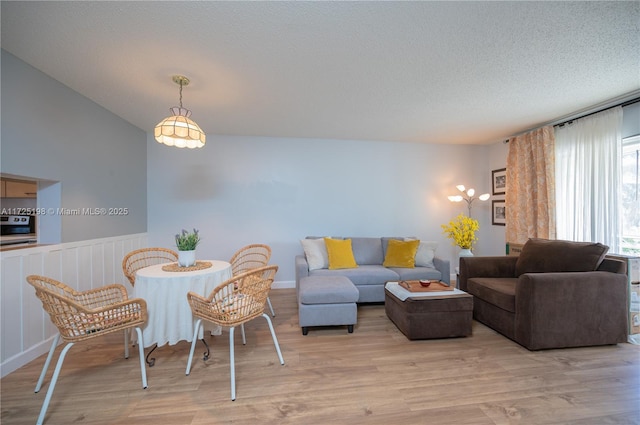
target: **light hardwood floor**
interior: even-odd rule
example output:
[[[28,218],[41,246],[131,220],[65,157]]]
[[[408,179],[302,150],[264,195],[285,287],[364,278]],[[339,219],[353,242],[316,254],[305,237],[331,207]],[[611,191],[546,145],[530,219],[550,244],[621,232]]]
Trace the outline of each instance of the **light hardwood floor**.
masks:
[[[247,346],[242,346],[239,331],[236,340],[237,401],[230,401],[228,333],[210,339],[213,355],[206,363],[202,359],[203,346],[199,343],[191,375],[184,375],[190,345],[185,342],[156,349],[156,365],[148,369],[149,389],[142,390],[136,349],[128,360],[123,359],[121,333],[75,346],[69,352],[45,419],[45,424],[151,424],[159,425],[264,424],[395,424],[477,425],[510,424],[640,424],[640,347],[629,344],[612,346],[530,352],[477,322],[473,323],[473,337],[418,341],[408,341],[388,319],[381,304],[360,306],[354,334],[348,334],[345,327],[312,328],[305,337],[298,326],[294,289],[272,290],[271,299],[277,315],[273,320],[285,361],[284,367],[279,364],[265,321],[259,318],[247,325]],[[1,424],[34,424],[50,381],[53,365],[39,394],[33,392],[45,355],[1,380]]]

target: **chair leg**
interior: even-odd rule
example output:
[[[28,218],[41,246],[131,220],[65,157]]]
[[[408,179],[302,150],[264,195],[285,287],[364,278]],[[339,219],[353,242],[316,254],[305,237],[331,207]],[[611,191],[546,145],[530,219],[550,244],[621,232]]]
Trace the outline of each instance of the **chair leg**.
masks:
[[[230,357],[230,368],[231,390],[231,401],[235,401],[236,397],[235,374],[235,368],[234,345],[234,335],[235,327],[231,327],[229,331],[229,335]]]
[[[244,324],[245,323],[241,324],[241,329],[243,345],[246,345],[246,338]]]
[[[197,342],[198,332],[199,334],[199,329],[202,323],[202,319],[197,319],[195,323],[193,336],[187,366],[185,373],[187,376],[191,373],[190,372],[192,361],[193,356]]]
[[[282,356],[278,341],[273,327],[272,324],[271,320],[268,315],[263,313],[263,315],[262,315],[267,321],[272,337],[281,365],[284,365],[284,360]]]
[[[129,329],[125,329],[124,332],[124,339],[125,355],[125,359],[128,359],[129,357]]]
[[[39,392],[43,383],[45,376],[57,346],[60,338],[59,332],[54,338],[46,360],[42,370],[35,389],[35,393]]]
[[[272,316],[275,317],[275,313],[273,308],[269,297],[267,297],[267,302]]]
[[[138,338],[138,345],[139,351],[140,363],[142,382],[143,389],[148,388],[145,362],[144,343],[142,330],[138,327],[135,328]],[[127,346],[127,353],[128,351],[128,344]],[[126,333],[128,337],[128,332],[126,332]]]
[[[39,416],[37,420],[36,425],[42,425],[51,398],[62,366],[65,357],[70,348],[75,344],[71,342],[64,347],[61,353],[55,368],[54,373],[42,406]]]

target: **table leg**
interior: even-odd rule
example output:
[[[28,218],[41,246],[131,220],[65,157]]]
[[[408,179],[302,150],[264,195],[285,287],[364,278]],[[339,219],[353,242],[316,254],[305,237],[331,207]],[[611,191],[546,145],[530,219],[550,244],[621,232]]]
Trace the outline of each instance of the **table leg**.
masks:
[[[207,351],[203,354],[203,360],[208,360],[210,354],[210,350],[209,347],[204,338],[200,340],[202,341],[202,342],[205,346]]]
[[[149,367],[153,367],[155,363],[155,358],[149,358],[149,357],[154,350],[158,347],[157,342],[149,352],[146,357],[146,361],[149,366]]]

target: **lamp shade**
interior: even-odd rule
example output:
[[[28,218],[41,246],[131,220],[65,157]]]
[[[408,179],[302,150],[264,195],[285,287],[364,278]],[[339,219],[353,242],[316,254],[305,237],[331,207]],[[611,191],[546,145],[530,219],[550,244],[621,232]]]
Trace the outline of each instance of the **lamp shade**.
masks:
[[[475,196],[475,189],[471,188],[467,189],[464,185],[457,185],[456,188],[465,195],[451,195],[447,198],[452,202],[461,202],[464,200],[467,204],[469,213],[469,217],[471,217],[471,211],[473,202],[477,199],[481,201],[487,201],[490,197],[489,193],[485,193],[476,198]]]
[[[170,146],[174,146],[180,148],[200,148],[204,146],[206,142],[206,136],[197,123],[190,119],[191,111],[185,108],[179,107],[174,107],[169,110],[174,114],[166,118],[156,125],[154,132],[155,139],[160,143]]]

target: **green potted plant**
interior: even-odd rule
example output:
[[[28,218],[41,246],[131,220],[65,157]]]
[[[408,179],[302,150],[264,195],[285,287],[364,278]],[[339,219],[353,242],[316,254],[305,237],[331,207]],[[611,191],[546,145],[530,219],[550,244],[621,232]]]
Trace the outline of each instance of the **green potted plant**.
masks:
[[[193,232],[188,232],[187,230],[183,229],[181,233],[175,235],[175,239],[179,257],[178,260],[179,266],[184,267],[194,266],[196,262],[195,255],[196,248],[200,241],[200,237],[197,229],[193,228]]]

